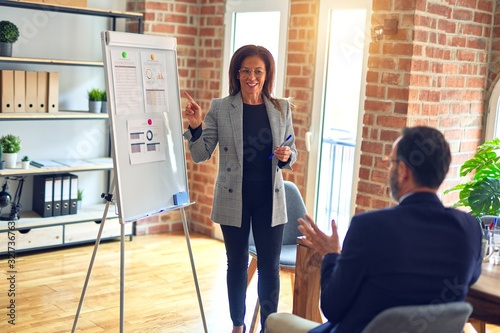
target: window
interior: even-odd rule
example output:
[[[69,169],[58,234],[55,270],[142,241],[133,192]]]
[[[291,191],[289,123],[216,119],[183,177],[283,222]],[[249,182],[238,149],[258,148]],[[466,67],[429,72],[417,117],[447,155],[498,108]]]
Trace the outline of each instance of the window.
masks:
[[[249,0],[245,1],[239,0],[228,0],[226,6],[225,27],[226,25],[225,38],[222,91],[221,96],[227,95],[229,86],[228,77],[229,64],[232,54],[240,47],[247,44],[254,44],[266,47],[272,54],[276,63],[276,84],[274,92],[276,96],[283,96],[284,90],[284,84],[285,64],[287,33],[289,0]]]
[[[489,101],[487,119],[486,126],[485,141],[487,141],[500,137],[500,81],[497,81],[493,90]]]

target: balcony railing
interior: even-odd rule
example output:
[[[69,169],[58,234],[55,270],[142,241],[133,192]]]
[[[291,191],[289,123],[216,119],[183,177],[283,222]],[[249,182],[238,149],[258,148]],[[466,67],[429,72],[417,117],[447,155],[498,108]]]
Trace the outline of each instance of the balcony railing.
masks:
[[[321,163],[319,177],[319,186],[317,198],[317,218],[318,224],[323,231],[330,231],[331,227],[330,221],[334,219],[337,224],[340,237],[342,241],[349,225],[350,217],[350,208],[351,202],[355,147],[355,134],[344,130],[332,128],[323,136],[321,151]]]

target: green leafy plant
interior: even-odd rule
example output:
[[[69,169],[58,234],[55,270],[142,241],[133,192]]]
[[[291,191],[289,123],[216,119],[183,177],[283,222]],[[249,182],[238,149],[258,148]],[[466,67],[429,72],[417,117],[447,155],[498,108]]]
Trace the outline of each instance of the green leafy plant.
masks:
[[[82,201],[83,197],[83,189],[78,189],[77,192],[77,201]]]
[[[102,90],[100,91],[101,93],[101,101],[107,101],[107,94],[106,90]]]
[[[13,23],[9,21],[0,21],[0,42],[9,43],[14,43],[18,40],[19,34],[19,30],[17,26]]]
[[[89,101],[102,101],[102,94],[100,89],[94,88],[88,92],[88,95]]]
[[[21,141],[19,137],[11,134],[7,134],[9,135],[3,135],[0,139],[0,144],[2,148],[3,153],[18,153],[21,149]]]
[[[479,217],[485,215],[493,215],[498,216],[500,213],[500,139],[498,138],[486,142],[479,146],[475,155],[470,159],[464,162],[460,169],[460,176],[464,177],[471,173],[474,173],[473,179],[465,183],[459,184],[443,192],[446,194],[455,191],[459,191],[459,201],[454,204],[453,207],[469,207],[472,215]]]
[[[26,155],[24,156],[23,156],[21,161],[23,162],[27,162],[30,161],[28,156]]]

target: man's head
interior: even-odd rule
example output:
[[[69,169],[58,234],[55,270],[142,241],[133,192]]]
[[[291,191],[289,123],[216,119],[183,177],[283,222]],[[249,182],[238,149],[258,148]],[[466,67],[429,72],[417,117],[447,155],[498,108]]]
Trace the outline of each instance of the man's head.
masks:
[[[392,196],[395,200],[399,200],[402,195],[409,193],[415,190],[423,189],[436,191],[444,180],[448,172],[451,160],[451,155],[449,145],[440,131],[430,127],[420,126],[407,128],[402,129],[402,135],[395,141],[391,155],[391,162],[390,178],[389,182]]]

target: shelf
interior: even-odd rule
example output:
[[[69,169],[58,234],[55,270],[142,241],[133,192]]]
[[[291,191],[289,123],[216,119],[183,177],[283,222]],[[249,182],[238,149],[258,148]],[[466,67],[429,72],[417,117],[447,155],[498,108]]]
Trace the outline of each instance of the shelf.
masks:
[[[21,212],[19,213],[20,219],[16,221],[16,230],[44,227],[57,226],[63,224],[78,223],[92,221],[101,221],[105,210],[105,203],[95,205],[83,206],[81,212],[77,214],[66,215],[42,218],[36,213],[32,211]],[[110,204],[106,217],[106,219],[118,219],[118,216],[115,214],[114,205]],[[0,221],[0,232],[9,230],[8,225],[8,221]]]
[[[31,58],[15,57],[0,57],[0,63],[11,63],[32,64],[53,65],[76,66],[99,67],[103,67],[103,62],[95,61],[68,60],[56,59]]]
[[[91,8],[87,8],[68,6],[59,5],[55,4],[34,2],[14,0],[0,0],[0,5],[9,7],[29,9],[46,11],[75,14],[106,17],[115,18],[122,18],[139,19],[142,24],[143,14],[141,13],[116,11],[100,9]]]
[[[66,166],[46,168],[40,168],[30,165],[30,169],[21,169],[21,162],[17,162],[17,167],[12,169],[6,169],[0,170],[0,177],[15,176],[22,176],[43,174],[62,173],[69,172],[90,171],[105,170],[109,170],[113,169],[113,163],[112,158],[108,157],[104,157],[102,158],[81,160],[89,163],[88,165],[76,166]]]
[[[0,120],[44,120],[83,119],[107,119],[109,118],[107,113],[93,113],[86,111],[58,111],[60,112],[48,113],[0,113]]]

